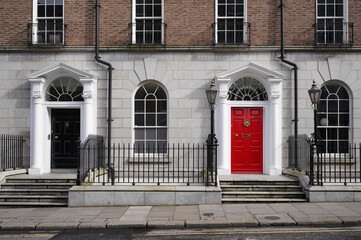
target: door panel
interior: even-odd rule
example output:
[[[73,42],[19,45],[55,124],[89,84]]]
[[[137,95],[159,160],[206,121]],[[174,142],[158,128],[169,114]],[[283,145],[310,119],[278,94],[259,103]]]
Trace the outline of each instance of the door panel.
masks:
[[[52,168],[78,168],[78,162],[79,152],[78,148],[79,146],[80,132],[80,109],[53,109],[52,114]]]
[[[231,173],[263,173],[263,108],[232,108],[231,113]]]

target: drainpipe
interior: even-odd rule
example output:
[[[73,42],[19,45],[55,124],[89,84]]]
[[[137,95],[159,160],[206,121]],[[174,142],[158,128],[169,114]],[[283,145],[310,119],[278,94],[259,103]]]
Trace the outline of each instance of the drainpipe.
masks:
[[[298,136],[298,120],[299,122],[298,115],[298,66],[294,63],[286,59],[285,60],[284,37],[284,0],[281,0],[281,6],[280,4],[281,12],[281,54],[280,58],[282,62],[291,66],[292,66],[294,73],[294,124],[295,146],[294,150],[295,160],[295,169],[299,170],[298,163],[298,142],[297,144]]]
[[[108,120],[107,118],[108,126],[108,135],[107,152],[108,168],[110,169],[112,177],[112,185],[114,185],[114,170],[111,164],[111,139],[112,117],[112,72],[113,68],[111,64],[110,63],[103,60],[102,61],[99,55],[99,46],[98,42],[99,34],[99,9],[100,5],[98,0],[96,0],[96,4],[95,6],[96,10],[95,35],[95,61],[99,63],[107,66],[108,68]]]

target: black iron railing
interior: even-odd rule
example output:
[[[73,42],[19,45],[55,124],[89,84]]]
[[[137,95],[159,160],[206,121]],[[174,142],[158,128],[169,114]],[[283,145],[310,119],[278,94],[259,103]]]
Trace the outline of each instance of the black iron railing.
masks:
[[[14,135],[10,135],[2,134],[4,135],[0,135],[0,168],[1,170],[12,169],[23,167],[23,144],[24,140],[23,136]]]
[[[99,171],[104,171],[102,170],[107,169],[107,165],[105,163],[105,150],[104,141],[102,136],[94,135],[89,135],[87,139],[80,145],[79,154],[80,154],[77,175],[77,184],[80,185],[80,183],[85,181],[87,182],[94,177],[95,174],[99,174]]]
[[[213,34],[213,45],[251,45],[251,24],[238,19],[225,19],[227,20],[220,21],[212,24]]]
[[[353,23],[345,22],[338,22],[334,19],[330,19],[328,20],[320,20],[314,25],[315,29],[315,44],[318,45],[353,45],[354,41],[354,32]]]
[[[361,148],[361,144],[351,144],[346,148],[342,148],[336,147],[332,148],[328,147],[328,148],[321,144],[316,147],[315,145],[310,145],[310,172],[309,170],[310,184],[313,185],[322,185],[325,183],[341,183],[345,185],[352,183],[361,183],[361,167],[360,162]]]
[[[43,20],[38,23],[31,23],[27,24],[27,40],[29,47],[34,45],[39,46],[49,46],[66,45],[66,25],[61,22],[57,20]]]
[[[163,146],[156,146],[162,149],[147,148],[142,145],[126,144],[114,144],[111,149],[111,166],[106,165],[104,154],[98,154],[96,158],[93,155],[98,152],[107,152],[103,145],[99,146],[97,145],[92,147],[89,145],[80,149],[80,166],[86,166],[84,171],[80,169],[80,181],[84,183],[113,184],[125,183],[134,185],[140,183],[166,184],[173,183],[183,183],[188,185],[196,183],[200,183],[208,185],[217,185],[217,145],[195,144],[170,144]],[[206,159],[212,154],[212,162]]]
[[[161,20],[153,19],[149,19],[151,20],[137,20],[137,22],[129,23],[128,26],[128,34],[129,44],[132,45],[165,45],[166,43],[166,32],[167,24],[161,22]]]

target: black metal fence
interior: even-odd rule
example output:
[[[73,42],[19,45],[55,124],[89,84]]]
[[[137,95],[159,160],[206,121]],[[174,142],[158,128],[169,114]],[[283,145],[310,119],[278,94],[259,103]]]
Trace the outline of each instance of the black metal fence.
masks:
[[[94,135],[89,135],[87,139],[80,146],[79,155],[80,153],[77,175],[77,183],[79,186],[81,182],[89,182],[93,179],[94,175],[99,173],[102,169],[106,169],[105,160],[105,153],[104,140],[102,136]]]
[[[315,29],[315,44],[318,45],[353,45],[354,41],[354,32],[353,23],[349,22],[336,22],[339,20],[331,19],[321,19],[314,25]]]
[[[239,19],[233,20],[235,19],[224,19],[212,24],[213,34],[213,45],[251,45],[251,24],[247,22],[243,22],[243,21]]]
[[[37,23],[27,23],[27,40],[29,47],[34,45],[39,46],[47,46],[66,45],[66,29],[67,25],[61,20],[45,19],[47,20],[41,20]]]
[[[217,185],[217,145],[195,144],[170,144],[163,146],[156,146],[163,149],[148,148],[140,145],[128,144],[114,144],[111,149],[111,161],[110,165],[105,161],[106,157],[106,147],[102,144],[90,145],[88,144],[80,149],[80,156],[79,183],[118,184],[126,183],[134,185],[138,183],[164,184],[175,183],[183,183],[188,185],[196,183],[200,183],[208,185]]]
[[[13,135],[2,134],[1,136],[0,134],[0,168],[1,170],[12,169],[23,167],[23,144],[24,140],[23,136]]]
[[[327,148],[323,144],[319,144],[316,149],[315,145],[310,145],[310,172],[309,170],[310,184],[313,185],[322,185],[325,183],[341,183],[345,185],[352,183],[361,183],[361,167],[360,162],[361,148],[361,144],[349,144],[348,148]]]

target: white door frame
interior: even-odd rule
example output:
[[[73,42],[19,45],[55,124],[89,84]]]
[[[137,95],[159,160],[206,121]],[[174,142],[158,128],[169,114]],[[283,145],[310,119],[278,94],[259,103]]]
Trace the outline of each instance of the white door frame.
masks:
[[[29,76],[29,80],[31,84],[31,106],[30,111],[31,115],[30,136],[30,169],[28,170],[29,174],[34,174],[51,173],[51,109],[80,109],[80,140],[84,141],[89,134],[96,134],[96,128],[97,113],[96,108],[96,79],[93,75],[71,67],[63,63],[59,63],[36,72]],[[83,86],[83,95],[84,101],[78,102],[49,102],[45,100],[45,92],[51,82],[60,77],[70,77],[79,81]]]
[[[215,111],[216,119],[216,125],[215,129],[216,135],[219,141],[218,160],[218,172],[222,175],[227,175],[231,174],[231,107],[263,107],[263,173],[270,175],[278,175],[282,174],[282,83],[283,75],[253,63],[250,63],[244,66],[238,67],[216,75],[216,85],[219,91],[219,96],[217,100],[217,106]],[[251,77],[261,82],[267,90],[268,97],[268,101],[227,101],[229,87],[237,80],[243,77]]]

